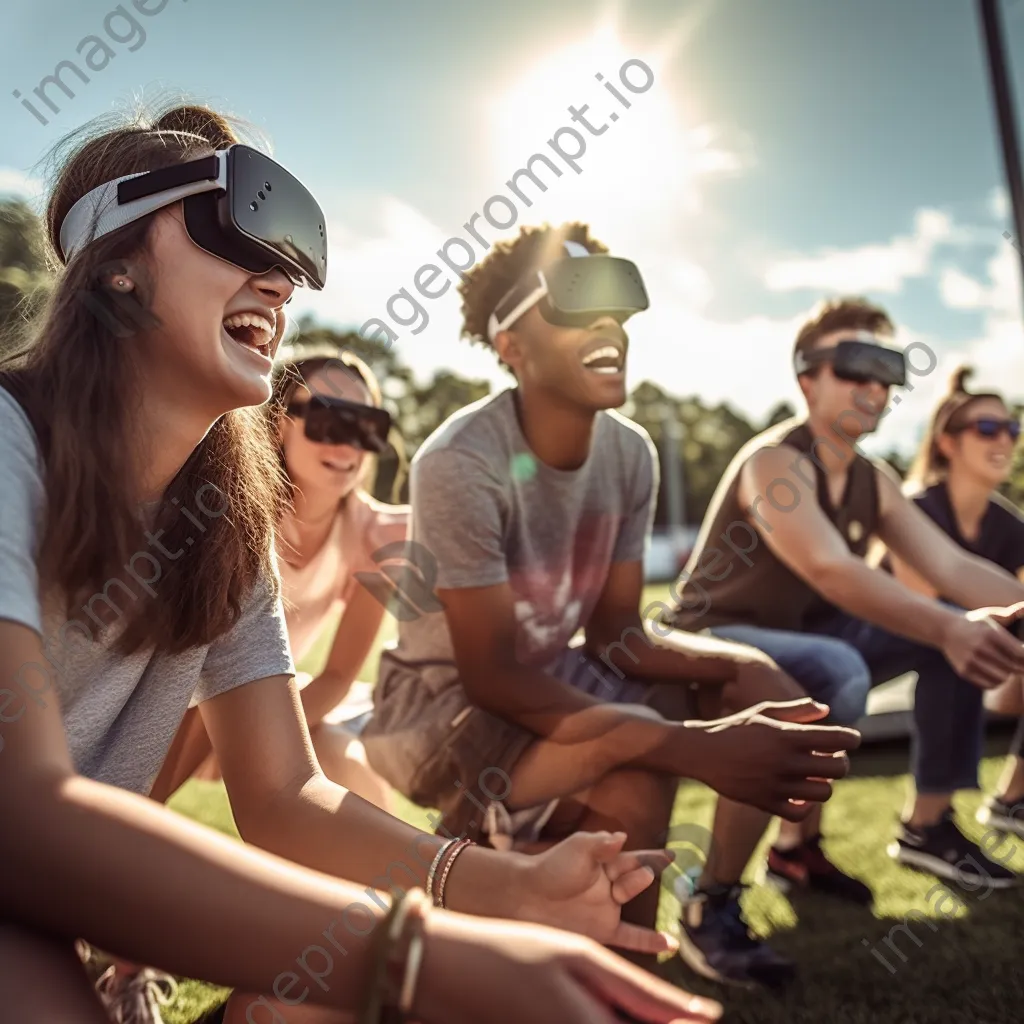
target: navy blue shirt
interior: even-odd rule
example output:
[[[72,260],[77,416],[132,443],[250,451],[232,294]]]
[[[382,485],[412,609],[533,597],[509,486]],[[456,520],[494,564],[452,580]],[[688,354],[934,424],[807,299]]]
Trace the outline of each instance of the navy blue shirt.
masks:
[[[956,520],[945,483],[941,482],[914,496],[913,500],[934,522],[958,544],[969,552],[992,562],[1014,575],[1024,566],[1024,518],[1015,506],[998,494],[994,494],[982,519],[977,540],[970,541],[963,537]]]

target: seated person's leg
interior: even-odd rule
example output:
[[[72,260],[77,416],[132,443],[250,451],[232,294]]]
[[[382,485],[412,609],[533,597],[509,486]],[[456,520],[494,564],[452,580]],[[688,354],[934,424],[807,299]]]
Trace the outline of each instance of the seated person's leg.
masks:
[[[829,633],[853,643],[869,665],[874,683],[881,683],[911,670],[919,674],[914,699],[914,730],[911,753],[914,786],[897,840],[890,847],[890,854],[901,863],[958,882],[1004,887],[1015,883],[1016,875],[993,860],[955,826],[951,798],[956,790],[977,788],[984,731],[984,691],[959,676],[941,651],[895,635],[842,614],[826,626]]]
[[[867,664],[853,647],[833,637],[741,625],[726,625],[709,630],[712,635],[756,648],[769,657],[794,679],[805,694],[830,707],[828,721],[841,725],[855,725],[864,714],[871,680]]]
[[[579,780],[583,773],[603,772],[601,778],[588,788],[561,800],[543,828],[543,838],[560,838],[574,830],[622,830],[629,836],[627,848],[640,849],[665,846],[678,782],[676,777],[610,763],[600,741],[594,740],[581,759],[574,748],[539,740],[528,748],[511,773],[514,800],[519,779],[525,783],[518,793],[534,794],[569,776]],[[793,965],[760,941],[747,939],[733,920],[739,916],[739,879],[771,818],[764,811],[719,798],[714,829],[701,851],[707,858],[702,884],[720,876],[729,880],[704,890],[698,902],[684,908],[681,939],[684,958],[693,969],[715,980],[780,984],[792,978]],[[726,710],[720,706],[722,686],[693,687],[677,683],[651,684],[616,678],[605,665],[578,656],[564,666],[566,681],[616,702],[643,704],[674,721],[716,716]],[[656,920],[661,887],[653,887],[624,908],[623,918],[650,926]],[[784,699],[792,693],[771,694]]]
[[[59,1022],[63,1024],[112,1024],[92,987],[71,942],[62,942],[24,930],[12,924],[0,923],[0,991],[3,1001],[0,1019],[21,1022]]]
[[[871,680],[867,664],[852,646],[833,637],[741,625],[728,625],[708,630],[711,635],[758,649],[787,673],[803,692],[830,708],[828,721],[841,725],[855,725],[864,713]],[[768,879],[785,890],[796,886],[807,887],[862,904],[871,903],[871,892],[863,883],[843,873],[825,857],[820,847],[822,805],[818,804],[802,822],[781,822],[779,836],[768,856]],[[764,829],[750,808],[720,800],[716,820],[716,843],[700,885],[710,888],[737,884]]]
[[[988,797],[979,809],[977,817],[979,822],[996,830],[1024,838],[1024,716],[1019,721],[995,795]],[[1014,685],[1019,689],[1020,683],[1015,680]]]

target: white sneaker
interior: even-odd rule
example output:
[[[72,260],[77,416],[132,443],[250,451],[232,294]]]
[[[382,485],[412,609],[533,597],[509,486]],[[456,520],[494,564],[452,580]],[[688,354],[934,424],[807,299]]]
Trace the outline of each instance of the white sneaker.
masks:
[[[80,942],[77,949],[93,980],[95,990],[114,1024],[165,1024],[160,1008],[169,1006],[176,1000],[178,989],[177,982],[172,976],[149,967],[126,966]]]
[[[1010,805],[1005,803],[995,796],[989,796],[983,802],[976,813],[976,819],[979,823],[990,826],[994,830],[1024,838],[1024,819],[1015,816],[1022,804]]]

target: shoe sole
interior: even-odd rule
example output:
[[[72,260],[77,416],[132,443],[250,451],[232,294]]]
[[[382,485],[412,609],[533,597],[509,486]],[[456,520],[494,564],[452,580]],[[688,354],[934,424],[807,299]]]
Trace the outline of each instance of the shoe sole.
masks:
[[[852,898],[839,893],[815,887],[807,883],[794,881],[786,876],[777,874],[769,869],[764,869],[757,877],[758,883],[774,888],[783,895],[791,896],[796,893],[807,893],[812,895],[816,898],[838,901],[849,906],[869,906],[874,900],[866,901]]]
[[[996,830],[1007,834],[1014,835],[1020,838],[1024,838],[1024,823],[1008,816],[993,812],[989,807],[981,806],[976,813],[976,820],[983,825],[987,825]]]
[[[758,881],[762,884],[773,887],[783,894],[789,894],[796,890],[802,890],[808,887],[796,882],[783,875],[776,873],[770,869],[766,868],[760,874]]]
[[[999,879],[987,874],[982,876],[957,871],[955,866],[935,856],[903,847],[895,842],[888,846],[888,854],[899,863],[907,867],[951,881],[970,892],[975,891],[966,887],[973,881],[979,885],[986,884],[992,889],[1004,889],[1016,887],[1020,884],[1020,879]]]
[[[689,968],[702,977],[731,987],[749,990],[754,990],[762,987],[752,980],[746,980],[731,978],[714,969],[707,961],[703,954],[687,937],[685,930],[681,929],[679,936],[679,946],[678,955]]]

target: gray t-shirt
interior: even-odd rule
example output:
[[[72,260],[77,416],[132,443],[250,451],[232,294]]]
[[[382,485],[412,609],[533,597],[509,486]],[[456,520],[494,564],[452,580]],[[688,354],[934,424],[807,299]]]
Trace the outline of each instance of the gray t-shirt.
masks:
[[[109,650],[121,620],[102,626],[105,604],[97,599],[91,616],[85,613],[68,620],[58,599],[40,596],[35,554],[42,526],[45,497],[41,458],[32,429],[22,409],[6,390],[0,388],[0,618],[23,624],[42,636],[45,664],[24,665],[17,674],[15,691],[0,690],[0,759],[4,732],[16,729],[33,690],[41,701],[59,700],[70,750],[76,770],[84,776],[139,793],[149,792],[187,708],[245,683],[294,671],[281,604],[265,582],[255,589],[234,627],[211,644],[174,656],[157,655],[145,648],[126,658]],[[128,571],[107,593],[115,605],[126,609],[143,590]],[[141,558],[136,570],[139,578],[157,577]],[[188,510],[202,522],[202,508]]]
[[[411,538],[436,560],[436,588],[446,589],[487,587],[507,582],[513,592],[518,625],[516,655],[520,663],[546,670],[553,666],[579,628],[585,626],[602,591],[611,563],[642,560],[650,529],[657,486],[657,461],[651,439],[641,427],[612,411],[597,414],[588,460],[577,470],[561,471],[535,458],[519,426],[512,389],[464,408],[443,424],[421,447],[411,464]],[[384,687],[390,675],[416,675],[434,694],[458,681],[451,638],[442,610],[400,622],[397,645],[382,654],[379,682]]]

